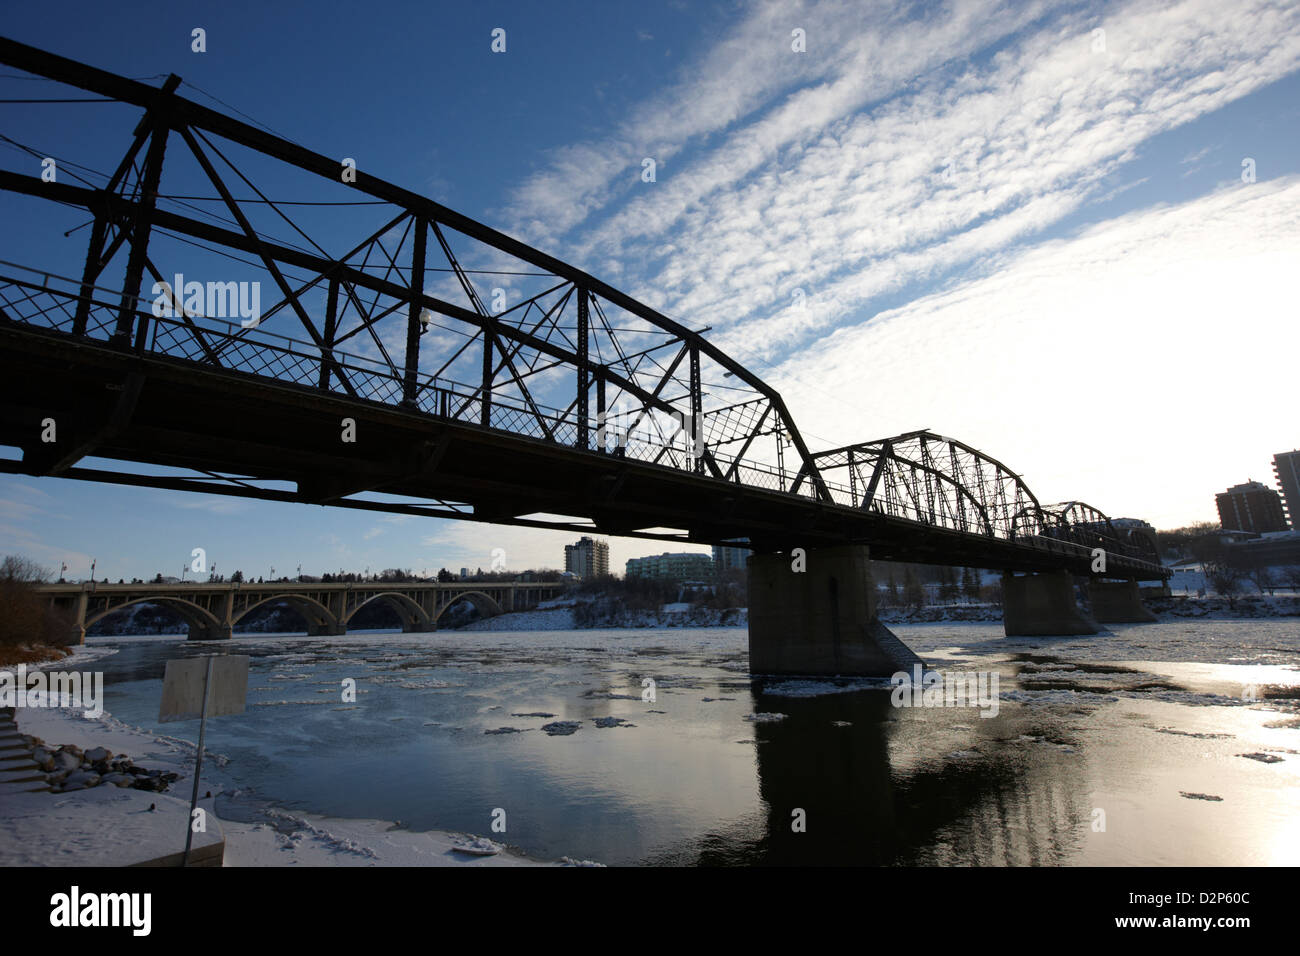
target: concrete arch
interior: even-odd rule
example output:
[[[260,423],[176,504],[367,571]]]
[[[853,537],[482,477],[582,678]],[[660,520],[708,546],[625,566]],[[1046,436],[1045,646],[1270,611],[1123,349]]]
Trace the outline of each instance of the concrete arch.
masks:
[[[408,596],[398,592],[381,592],[372,595],[353,607],[347,610],[340,624],[345,630],[354,616],[364,607],[378,600],[385,600],[398,614],[402,621],[403,630],[408,632],[434,629],[435,621],[431,620],[422,606]]]
[[[155,595],[128,599],[93,614],[87,614],[83,626],[88,628],[108,616],[138,604],[155,604],[167,607],[180,615],[190,627],[191,636],[197,632],[214,633],[220,628],[221,622],[206,609],[183,598],[165,595]]]
[[[492,597],[481,591],[468,591],[454,595],[443,605],[438,609],[433,618],[433,623],[435,627],[444,613],[452,606],[462,600],[469,600],[483,617],[492,617],[504,613],[503,609]]]
[[[268,597],[251,604],[232,617],[232,627],[256,609],[269,603],[286,602],[308,622],[309,630],[321,629],[323,633],[333,633],[339,630],[341,625],[331,610],[313,598],[305,595],[287,593]]]

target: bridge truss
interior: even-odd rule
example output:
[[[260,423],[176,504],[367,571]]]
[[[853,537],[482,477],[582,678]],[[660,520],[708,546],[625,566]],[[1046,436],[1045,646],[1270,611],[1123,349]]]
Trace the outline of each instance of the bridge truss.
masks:
[[[777,391],[687,326],[565,262],[367,172],[354,158],[332,159],[181,96],[175,75],[155,87],[0,38],[0,63],[96,95],[136,121],[122,152],[98,170],[5,135],[25,170],[0,169],[0,188],[62,214],[87,241],[51,246],[40,264],[0,264],[0,324],[8,380],[0,440],[23,449],[23,460],[0,462],[8,471],[531,526],[711,542],[747,537],[756,548],[862,542],[884,557],[1003,568],[1082,567],[1088,550],[1106,548],[1121,574],[1163,577],[1156,555],[1089,506],[1042,507],[1018,475],[966,444],[923,431],[812,454]],[[57,423],[58,441],[41,440],[46,421]],[[107,469],[78,464],[90,456],[114,463]],[[313,201],[272,199],[291,190]]]

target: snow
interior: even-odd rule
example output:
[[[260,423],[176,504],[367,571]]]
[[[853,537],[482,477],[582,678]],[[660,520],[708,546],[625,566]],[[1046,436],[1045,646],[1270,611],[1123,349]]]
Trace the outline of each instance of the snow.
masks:
[[[847,693],[890,686],[890,679],[856,678],[832,682],[824,680],[810,679],[792,679],[764,685],[761,692],[769,695],[796,698],[802,698],[841,693]]]
[[[79,709],[25,708],[16,713],[20,732],[41,737],[48,745],[74,744],[84,749],[99,747],[131,756],[138,765],[174,771],[181,777],[165,794],[102,785],[60,794],[0,791],[0,866],[122,866],[183,851],[195,748],[189,742],[133,728],[107,714],[87,719]],[[544,865],[504,849],[490,856],[467,856],[456,852],[456,845],[472,843],[474,836],[438,831],[416,832],[397,829],[393,823],[375,820],[344,820],[267,808],[259,812],[260,820],[248,823],[219,819],[213,798],[198,803],[207,811],[208,833],[195,835],[196,848],[225,839],[225,866],[338,865],[393,866],[521,866]],[[227,791],[218,774],[229,758],[206,751],[199,793]],[[551,865],[595,865],[588,862]]]

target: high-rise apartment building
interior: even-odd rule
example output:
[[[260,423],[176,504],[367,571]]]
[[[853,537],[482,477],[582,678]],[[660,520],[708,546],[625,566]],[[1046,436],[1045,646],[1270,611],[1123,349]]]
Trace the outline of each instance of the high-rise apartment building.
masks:
[[[733,545],[715,545],[712,549],[712,553],[715,571],[721,573],[732,570],[746,570],[750,550]]]
[[[1230,488],[1215,497],[1223,530],[1228,531],[1235,530],[1262,533],[1288,530],[1281,498],[1276,491],[1257,481],[1249,481]]]
[[[681,581],[707,581],[712,578],[714,564],[711,555],[699,553],[665,553],[638,558],[628,559],[626,566],[626,576],[630,578],[637,577]]]
[[[609,547],[607,543],[583,536],[578,542],[565,546],[565,570],[583,578],[604,576],[609,574]]]
[[[1300,450],[1295,450],[1274,455],[1274,470],[1277,484],[1283,497],[1286,516],[1292,530],[1300,530]]]

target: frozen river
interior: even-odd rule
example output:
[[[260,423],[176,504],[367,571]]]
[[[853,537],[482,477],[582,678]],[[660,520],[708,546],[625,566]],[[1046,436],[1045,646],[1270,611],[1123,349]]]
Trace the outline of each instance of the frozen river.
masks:
[[[218,649],[252,656],[247,713],[209,722],[207,748],[227,758],[220,779],[240,795],[217,800],[221,816],[250,820],[264,804],[332,817],[392,821],[409,830],[451,830],[488,835],[535,859],[586,858],[612,864],[1296,864],[1300,857],[1300,620],[1159,622],[1086,638],[1006,639],[999,624],[894,625],[897,634],[940,672],[983,671],[998,674],[998,712],[986,719],[973,707],[894,707],[887,684],[750,679],[744,628],[350,634],[339,638],[239,637]],[[198,721],[156,725],[164,661],[213,649],[166,636],[93,640],[108,653],[92,666],[105,672],[107,711],[126,723],[194,740]],[[348,679],[356,682],[355,703],[343,697]],[[643,700],[646,678],[654,681],[654,701]]]

